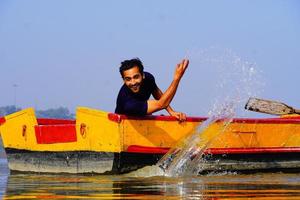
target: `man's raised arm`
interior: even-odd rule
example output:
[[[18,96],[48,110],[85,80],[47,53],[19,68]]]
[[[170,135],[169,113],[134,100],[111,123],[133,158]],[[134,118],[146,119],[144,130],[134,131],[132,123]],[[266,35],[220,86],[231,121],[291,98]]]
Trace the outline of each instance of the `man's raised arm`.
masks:
[[[177,90],[179,83],[187,68],[189,64],[189,60],[185,59],[180,62],[182,63],[177,64],[173,80],[172,82],[166,91],[162,95],[160,99],[156,100],[148,100],[147,103],[148,105],[147,114],[151,114],[152,113],[168,107],[174,96]]]

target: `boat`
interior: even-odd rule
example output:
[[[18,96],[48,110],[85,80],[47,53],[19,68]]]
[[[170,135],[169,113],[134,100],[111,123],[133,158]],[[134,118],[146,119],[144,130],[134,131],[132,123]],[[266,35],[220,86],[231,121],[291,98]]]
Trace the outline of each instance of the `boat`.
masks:
[[[5,151],[7,156],[9,169],[14,172],[61,173],[83,173],[120,174],[130,172],[146,166],[155,165],[170,149],[192,133],[208,118],[204,117],[187,117],[186,121],[182,123],[178,122],[175,117],[150,115],[143,117],[126,116],[86,107],[77,107],[75,120],[55,119],[36,118],[34,108],[28,108],[0,118],[0,131]],[[300,169],[300,115],[294,114],[271,118],[234,118],[225,130],[222,118],[210,126],[209,131],[199,135],[204,141],[211,141],[203,155],[205,161],[202,173],[214,171],[238,171],[243,172],[284,170],[291,171],[296,171]]]

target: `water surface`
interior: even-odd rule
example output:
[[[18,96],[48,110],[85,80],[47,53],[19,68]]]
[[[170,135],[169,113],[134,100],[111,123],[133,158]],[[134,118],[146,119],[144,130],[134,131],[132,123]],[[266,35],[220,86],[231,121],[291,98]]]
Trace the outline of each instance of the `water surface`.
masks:
[[[257,199],[300,199],[300,174],[293,173],[289,174],[285,173],[266,173],[246,175],[241,175],[229,173],[182,177],[165,177],[161,176],[147,177],[133,177],[126,175],[79,175],[61,174],[57,175],[53,174],[9,174],[7,168],[5,160],[1,158],[0,165],[0,194],[3,199],[85,199],[183,199],[248,199],[252,198]]]

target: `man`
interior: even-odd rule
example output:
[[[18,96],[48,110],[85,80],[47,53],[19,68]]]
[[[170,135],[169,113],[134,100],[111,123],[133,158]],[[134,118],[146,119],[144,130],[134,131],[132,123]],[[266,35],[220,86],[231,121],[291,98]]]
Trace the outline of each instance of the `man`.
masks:
[[[170,104],[175,94],[180,81],[183,75],[189,64],[189,60],[184,59],[178,64],[177,64],[174,76],[172,82],[168,88],[164,93],[159,89],[155,82],[153,75],[147,72],[144,72],[144,68],[142,62],[137,58],[129,60],[122,61],[119,71],[125,84],[121,88],[118,95],[116,108],[114,113],[129,115],[139,116],[143,116],[164,109],[166,109],[169,114],[176,117],[180,121],[185,121],[187,116],[183,113],[174,111],[171,107]],[[154,100],[149,100],[152,93]]]

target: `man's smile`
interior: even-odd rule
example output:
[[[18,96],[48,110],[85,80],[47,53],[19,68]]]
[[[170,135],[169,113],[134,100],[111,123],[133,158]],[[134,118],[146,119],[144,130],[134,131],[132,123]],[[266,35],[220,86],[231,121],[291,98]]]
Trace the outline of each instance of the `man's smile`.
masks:
[[[138,92],[140,87],[140,84],[137,84],[130,86],[130,89],[134,91],[134,92]]]

